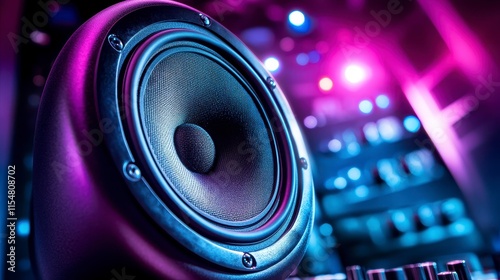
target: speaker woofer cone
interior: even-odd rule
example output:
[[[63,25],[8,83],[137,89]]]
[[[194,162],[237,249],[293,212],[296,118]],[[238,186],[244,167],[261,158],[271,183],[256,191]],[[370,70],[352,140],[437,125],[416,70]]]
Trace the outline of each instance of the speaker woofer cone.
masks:
[[[286,133],[276,133],[267,116],[279,114],[275,108],[265,108],[261,101],[270,95],[269,90],[243,58],[221,42],[200,33],[182,29],[176,29],[157,33],[144,40],[131,55],[124,79],[124,102],[130,116],[129,121],[130,134],[143,165],[154,176],[153,184],[159,196],[177,208],[177,212],[193,221],[199,229],[215,238],[235,242],[254,242],[268,237],[280,227],[292,209],[295,197],[293,186],[292,178],[287,178],[289,172],[278,172],[284,164],[280,154],[291,153],[285,143],[290,139],[281,139],[282,144],[278,146],[275,137],[286,138]],[[190,171],[178,156],[175,146],[175,130],[188,123],[193,124],[207,131],[215,143],[216,161],[208,175]],[[250,142],[251,137],[260,142],[253,148]],[[231,174],[233,181],[222,181]],[[255,78],[250,82],[243,77]]]

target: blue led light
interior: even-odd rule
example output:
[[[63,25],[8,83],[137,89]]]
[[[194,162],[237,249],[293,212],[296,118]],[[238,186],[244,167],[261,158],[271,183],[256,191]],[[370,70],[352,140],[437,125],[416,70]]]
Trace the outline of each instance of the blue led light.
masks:
[[[364,100],[359,103],[359,109],[362,113],[367,114],[371,113],[373,109],[373,104],[368,100]]]
[[[311,29],[311,21],[309,17],[301,11],[295,10],[288,15],[288,24],[291,30],[292,31],[299,34],[304,34],[308,33]]]
[[[255,27],[244,30],[240,35],[240,38],[246,43],[252,46],[256,47],[265,48],[270,46],[274,43],[275,35],[271,29],[267,27]]]
[[[328,142],[328,148],[331,152],[335,153],[340,151],[342,148],[342,143],[337,139],[333,139]]]
[[[318,121],[316,117],[312,116],[307,116],[304,120],[304,124],[307,128],[311,129],[315,128],[318,124]]]
[[[355,195],[361,198],[367,197],[369,194],[369,190],[367,186],[363,185],[356,188],[354,194],[355,192]]]
[[[386,95],[382,94],[378,96],[377,96],[375,101],[376,101],[377,106],[382,109],[384,109],[388,108],[390,104],[390,100],[389,99]]]
[[[298,64],[302,66],[307,65],[309,62],[309,56],[307,54],[303,53],[299,53],[296,58],[297,65]]]
[[[303,25],[304,24],[306,20],[305,15],[300,11],[297,10],[293,11],[289,14],[288,19],[291,25],[296,26],[298,27]]]
[[[274,57],[270,57],[264,60],[264,64],[267,70],[271,72],[276,72],[280,67],[280,63],[278,59]]]
[[[403,124],[406,130],[413,133],[417,132],[420,129],[421,125],[421,124],[417,117],[413,116],[408,116],[404,119]]]
[[[336,178],[330,177],[332,178],[328,178],[324,183],[324,185],[325,189],[330,190],[334,189],[335,187],[334,183],[335,179]]]
[[[361,149],[360,145],[356,142],[352,142],[347,145],[347,153],[351,156],[355,156],[359,154],[361,150]]]
[[[379,142],[380,138],[380,137],[377,126],[375,123],[371,122],[366,124],[363,126],[363,132],[365,137],[367,141],[371,143],[375,143]]]
[[[326,223],[323,223],[319,228],[320,234],[324,236],[330,236],[333,232],[333,228],[330,224]]]
[[[348,170],[347,174],[349,178],[349,179],[354,180],[352,181],[359,180],[361,177],[361,172],[359,168],[353,167]]]
[[[19,219],[17,226],[17,232],[19,236],[25,236],[29,235],[30,231],[30,224],[28,220],[24,219],[20,220]]]
[[[400,140],[403,134],[403,133],[399,119],[398,119],[394,117],[387,117],[382,119],[381,119],[377,122],[379,133],[382,139],[387,142],[395,142]]]
[[[318,51],[314,51],[316,50],[309,52],[308,54],[309,58],[309,62],[312,63],[318,63],[320,60],[321,56]]]
[[[347,186],[347,182],[346,179],[342,177],[339,177],[335,179],[333,183],[335,188],[340,189],[338,190],[343,189]]]

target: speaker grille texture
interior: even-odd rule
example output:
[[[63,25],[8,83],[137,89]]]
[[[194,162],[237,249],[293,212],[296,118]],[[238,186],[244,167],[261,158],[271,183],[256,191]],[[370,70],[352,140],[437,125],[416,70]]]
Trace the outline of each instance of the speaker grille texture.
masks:
[[[149,148],[161,172],[181,199],[188,205],[202,215],[223,223],[235,224],[248,223],[261,218],[270,208],[276,196],[276,162],[275,149],[264,114],[255,100],[245,82],[233,71],[229,70],[229,64],[202,51],[183,51],[172,51],[151,63],[142,79],[140,102],[140,117]],[[175,147],[174,135],[177,128],[186,124],[193,124],[202,128],[210,135],[215,147],[215,159],[210,171],[203,173],[191,172],[180,160]]]

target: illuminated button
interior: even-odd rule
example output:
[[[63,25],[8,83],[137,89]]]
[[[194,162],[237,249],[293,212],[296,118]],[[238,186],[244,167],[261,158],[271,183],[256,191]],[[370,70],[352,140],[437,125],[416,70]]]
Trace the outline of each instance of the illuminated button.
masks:
[[[302,66],[307,65],[309,62],[309,56],[307,54],[303,53],[299,53],[296,57],[296,60],[297,64],[301,65]]]
[[[359,104],[358,106],[360,111],[365,114],[368,114],[372,112],[373,108],[373,104],[368,100],[362,100]]]
[[[319,227],[319,231],[321,235],[326,236],[330,236],[333,232],[333,227],[328,223],[324,223]]]
[[[363,126],[363,133],[364,137],[369,143],[374,144],[378,143],[380,140],[380,135],[376,124],[372,122],[368,123]]]
[[[391,215],[389,223],[389,227],[391,231],[393,237],[397,237],[411,230],[411,221],[406,215],[403,211],[394,211]]]
[[[434,212],[431,207],[427,205],[422,205],[424,206],[419,207],[416,214],[417,225],[419,229],[425,229],[433,226],[436,225],[437,221]]]
[[[358,84],[365,80],[367,75],[366,70],[362,67],[359,65],[351,64],[346,67],[344,71],[344,74],[346,81],[352,84]]]
[[[418,131],[420,129],[421,125],[420,121],[414,116],[408,116],[404,119],[403,124],[404,126],[407,131],[414,133]]]
[[[382,94],[382,95],[377,96],[375,101],[377,106],[382,109],[385,109],[389,107],[390,103],[390,102],[389,98],[385,95]]]
[[[339,152],[342,148],[342,143],[337,139],[333,139],[328,142],[328,150],[334,153],[335,153]]]
[[[28,236],[30,232],[30,225],[29,220],[25,219],[22,219],[18,221],[17,230],[17,234],[18,232],[19,236]]]
[[[347,151],[349,155],[354,156],[358,155],[360,153],[361,149],[360,145],[356,142],[352,142],[347,145]]]
[[[347,174],[350,180],[356,181],[360,179],[362,174],[361,175],[361,170],[359,168],[353,167],[348,170]]]
[[[356,188],[354,192],[355,195],[360,198],[364,198],[368,196],[369,194],[369,188],[367,186],[363,185],[356,187]]]
[[[318,121],[316,117],[312,116],[307,116],[304,120],[304,126],[310,129],[316,128],[318,124]]]
[[[403,134],[403,132],[400,123],[398,119],[394,117],[389,117],[381,119],[377,122],[379,133],[382,139],[387,142],[395,142],[400,140]]]
[[[280,65],[280,63],[278,59],[274,57],[270,57],[264,60],[264,65],[268,71],[269,70],[271,72],[275,72],[279,69]]]
[[[455,198],[444,201],[440,206],[441,215],[443,222],[443,223],[448,224],[452,223],[456,221],[465,215],[465,209],[463,203],[458,199]]]
[[[326,77],[324,77],[320,79],[319,84],[320,89],[324,91],[330,91],[333,87],[333,82],[330,78]]]
[[[300,26],[304,24],[305,22],[305,14],[300,11],[296,10],[294,11],[293,11],[289,14],[288,19],[291,24],[295,26]]]
[[[335,187],[336,188],[340,190],[346,188],[347,184],[347,180],[346,179],[342,177],[339,177],[335,179],[333,183]]]

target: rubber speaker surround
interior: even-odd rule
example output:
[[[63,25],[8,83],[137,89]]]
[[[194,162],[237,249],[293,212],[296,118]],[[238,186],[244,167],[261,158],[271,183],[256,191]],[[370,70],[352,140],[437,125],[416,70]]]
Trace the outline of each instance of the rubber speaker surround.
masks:
[[[60,54],[47,81],[37,122],[34,158],[34,237],[36,264],[41,279],[100,278],[112,268],[130,267],[148,279],[189,278],[229,279],[235,277],[246,279],[285,278],[303,257],[313,220],[313,196],[312,181],[306,149],[297,124],[280,89],[254,55],[232,34],[212,19],[182,4],[158,0],[122,2],[105,10],[84,24],[72,37]],[[104,144],[92,137],[90,143],[98,143],[87,152],[82,152],[84,140],[101,133]],[[207,158],[196,162],[196,155],[184,150],[194,147]],[[70,169],[55,169],[62,164],[74,167]],[[74,274],[78,266],[84,264],[80,274]],[[72,70],[74,75],[64,75]]]

